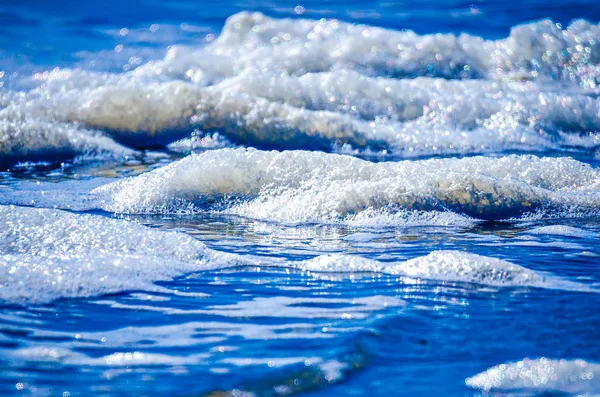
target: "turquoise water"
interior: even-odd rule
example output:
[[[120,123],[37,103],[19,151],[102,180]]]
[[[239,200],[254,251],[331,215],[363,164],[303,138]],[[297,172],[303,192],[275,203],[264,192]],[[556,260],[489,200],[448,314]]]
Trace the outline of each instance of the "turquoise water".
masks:
[[[326,396],[592,396],[600,394],[600,248],[600,154],[598,136],[600,129],[600,7],[591,1],[508,4],[504,2],[340,3],[247,3],[147,2],[140,4],[26,1],[0,5],[0,315],[0,395],[15,396]]]

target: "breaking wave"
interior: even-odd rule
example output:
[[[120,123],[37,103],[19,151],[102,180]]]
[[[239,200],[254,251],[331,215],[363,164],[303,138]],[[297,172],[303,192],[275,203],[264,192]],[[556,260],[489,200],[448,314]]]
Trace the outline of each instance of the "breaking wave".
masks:
[[[165,145],[190,136],[193,129],[209,136],[217,132],[233,143],[264,148],[297,149],[369,153],[373,152],[404,156],[487,153],[510,151],[579,153],[596,157],[600,130],[600,100],[598,94],[600,51],[600,27],[578,19],[564,30],[549,20],[516,26],[505,40],[488,41],[476,36],[443,34],[425,35],[327,20],[272,19],[258,13],[241,12],[229,18],[220,36],[207,46],[193,47],[172,46],[163,60],[149,62],[129,72],[112,74],[73,69],[57,69],[37,76],[20,91],[4,91],[0,98],[0,154],[7,159],[32,160],[58,153],[74,155],[99,150],[121,153],[124,149],[113,141],[134,148]]]
[[[248,149],[221,149],[190,156],[162,168],[134,177],[96,188],[93,192],[100,200],[99,206],[106,210],[119,213],[167,213],[209,210],[286,223],[331,222],[350,222],[360,219],[381,217],[405,219],[409,211],[427,211],[423,218],[431,218],[432,212],[443,213],[451,211],[462,216],[483,219],[501,219],[541,210],[597,211],[600,207],[600,173],[588,165],[569,158],[540,158],[533,156],[479,157],[374,163],[349,156],[316,152],[292,151],[279,152]]]

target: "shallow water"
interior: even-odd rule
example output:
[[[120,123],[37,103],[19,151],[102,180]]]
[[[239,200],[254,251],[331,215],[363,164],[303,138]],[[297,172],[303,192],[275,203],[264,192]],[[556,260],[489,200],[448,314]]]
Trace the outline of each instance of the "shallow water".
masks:
[[[508,4],[504,2],[346,3],[222,3],[163,2],[84,4],[31,1],[0,5],[0,167],[0,395],[61,396],[282,396],[286,395],[561,396],[600,396],[600,168],[600,25],[600,7],[591,1]]]

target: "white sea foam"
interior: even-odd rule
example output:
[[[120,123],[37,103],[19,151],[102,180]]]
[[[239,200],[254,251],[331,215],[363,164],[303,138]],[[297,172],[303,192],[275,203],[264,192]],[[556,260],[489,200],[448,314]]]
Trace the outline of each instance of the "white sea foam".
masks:
[[[291,74],[301,74],[349,67],[379,75],[406,76],[428,75],[449,78],[480,77],[513,74],[520,78],[535,78],[540,76],[554,78],[568,77],[569,72],[579,71],[583,76],[587,65],[598,64],[600,47],[596,39],[600,34],[600,26],[581,20],[575,21],[564,30],[548,20],[514,27],[506,39],[491,41],[465,34],[457,36],[449,34],[418,35],[410,31],[396,31],[341,22],[337,20],[301,20],[269,18],[260,13],[241,12],[228,19],[219,37],[205,50],[173,46],[164,60],[146,65],[135,71],[137,75],[160,74],[187,78],[206,83],[251,66],[261,69],[272,69]]]
[[[193,86],[176,81],[164,82],[140,81],[131,79],[128,75],[109,75],[77,70],[52,72],[44,84],[30,91],[19,100],[13,100],[0,112],[0,116],[9,120],[35,118],[84,123],[87,127],[101,129],[109,132],[112,137],[119,141],[135,146],[145,146],[170,143],[186,134],[179,131],[189,126],[189,119],[198,100]]]
[[[122,158],[134,155],[135,151],[119,144],[101,132],[85,129],[73,124],[52,122],[39,119],[12,120],[0,118],[0,165],[5,165],[32,158],[38,160],[53,160],[74,157],[78,155],[99,156],[113,156]]]
[[[368,272],[402,276],[420,279],[469,283],[502,287],[534,287],[554,289],[577,290],[590,290],[580,284],[537,272],[504,260],[458,251],[434,251],[428,255],[415,258],[402,262],[382,262],[356,256],[336,254],[319,256],[310,260],[298,263],[289,263],[290,266],[306,271],[342,274],[347,273],[361,273]]]
[[[487,391],[502,392],[527,393],[527,395],[545,395],[549,393],[564,393],[568,395],[597,395],[600,391],[600,364],[578,359],[579,360],[553,359],[541,358],[539,359],[527,359],[514,363],[501,364],[490,368],[486,371],[466,379],[466,384],[470,387]]]
[[[413,210],[449,210],[478,218],[499,219],[543,208],[577,208],[595,211],[600,208],[600,173],[588,165],[566,158],[540,158],[532,156],[510,156],[499,158],[474,157],[461,159],[443,159],[374,163],[343,155],[299,151],[269,152],[246,149],[223,149],[190,156],[160,169],[98,188],[93,191],[101,201],[101,207],[109,211],[131,213],[181,212],[207,209],[286,223],[352,221],[371,216],[406,214]]]
[[[339,71],[305,75],[300,77],[284,76],[268,71],[249,70],[207,88],[185,81],[138,81],[129,75],[107,80],[100,87],[72,86],[64,76],[51,78],[47,86],[35,90],[1,111],[0,115],[8,120],[24,117],[82,123],[88,127],[107,131],[115,140],[134,146],[170,143],[189,134],[192,127],[205,131],[218,131],[225,137],[242,144],[288,148],[317,148],[329,150],[333,144],[343,144],[362,149],[388,150],[401,155],[419,155],[437,153],[473,153],[508,150],[590,150],[600,143],[597,135],[588,132],[600,130],[600,99],[574,93],[547,91],[534,84],[509,84],[485,81],[449,81],[425,78],[414,80],[396,80],[384,78],[371,78],[352,71]],[[53,85],[68,86],[68,90],[55,92]],[[71,78],[81,72],[66,74]]]
[[[5,185],[0,187],[0,205],[6,205],[27,206],[43,208],[54,208],[75,211],[84,211],[94,208],[94,202],[88,193],[94,188],[104,185],[113,181],[112,179],[98,177],[93,179],[79,179],[56,182],[28,181],[20,181]]]
[[[420,35],[328,20],[271,19],[259,13],[240,13],[230,17],[217,40],[207,46],[191,47],[172,46],[163,60],[147,63],[128,73],[114,74],[59,69],[37,76],[30,91],[1,93],[0,119],[9,124],[54,123],[47,134],[53,135],[42,148],[32,139],[23,140],[14,134],[0,131],[8,152],[18,152],[30,160],[46,151],[65,150],[64,130],[87,128],[102,130],[116,141],[134,147],[165,145],[186,137],[194,128],[209,136],[216,131],[235,143],[260,147],[361,150],[386,151],[405,156],[498,152],[516,150],[544,152],[550,150],[593,152],[600,144],[600,99],[598,95],[600,51],[600,26],[577,20],[564,30],[547,20],[515,27],[507,39],[492,41],[469,35]],[[77,154],[83,149],[78,146],[70,149]]]
[[[0,206],[0,299],[12,303],[46,303],[59,298],[72,297],[82,297],[133,290],[162,290],[153,281],[166,280],[190,272],[222,267],[235,262],[235,258],[209,250],[200,242],[184,234],[154,230],[131,222],[89,215],[78,215],[62,211],[8,206]]]
[[[236,146],[218,133],[210,134],[204,134],[200,131],[195,130],[192,134],[191,138],[185,138],[174,142],[168,145],[168,149],[177,152],[188,153],[198,151],[216,149],[231,147],[235,147]]]
[[[89,215],[78,215],[56,210],[1,206],[0,251],[0,300],[12,303],[45,303],[61,298],[82,297],[136,290],[168,292],[152,283],[161,280],[168,280],[186,273],[239,265],[255,265],[269,267],[291,267],[308,271],[347,274],[359,272],[373,272],[436,280],[465,282],[501,286],[531,286],[551,288],[584,290],[580,285],[541,274],[501,260],[452,251],[436,251],[426,256],[399,263],[385,263],[352,256],[322,256],[308,261],[288,262],[273,260],[260,262],[254,259],[216,252],[207,248],[200,242],[182,233],[159,231],[127,221]],[[257,304],[260,300],[251,304],[253,316],[273,312],[273,303],[265,299],[266,306]],[[366,298],[356,316],[386,303],[380,298],[376,302]],[[234,315],[241,309],[248,317],[250,307],[220,307],[223,316],[230,312]],[[282,315],[298,315],[299,305],[291,309],[278,311]],[[400,304],[395,300],[388,300],[388,304]],[[316,315],[313,307],[310,316]],[[327,316],[336,314],[327,312]]]
[[[585,238],[591,238],[596,237],[596,234],[590,231],[564,225],[550,225],[552,226],[547,226],[532,228],[534,229],[527,230],[526,234],[541,235],[553,235],[570,237]]]

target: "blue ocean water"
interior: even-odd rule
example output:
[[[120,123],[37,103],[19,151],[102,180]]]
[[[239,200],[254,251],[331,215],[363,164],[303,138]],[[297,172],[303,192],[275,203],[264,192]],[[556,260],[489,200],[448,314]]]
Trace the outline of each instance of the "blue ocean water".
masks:
[[[0,4],[0,388],[1,396],[157,396],[600,396],[600,7],[594,0],[542,1],[306,2],[197,2],[189,1],[91,2],[27,0]]]

